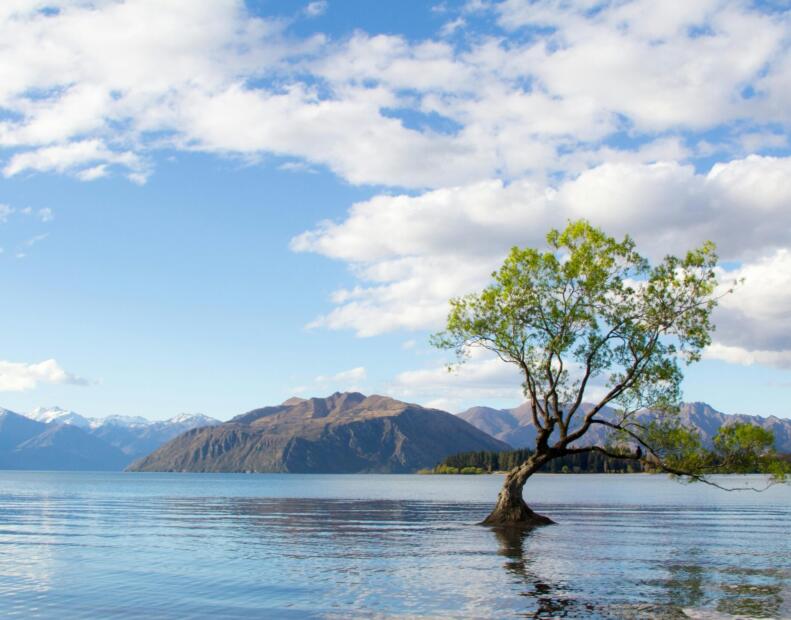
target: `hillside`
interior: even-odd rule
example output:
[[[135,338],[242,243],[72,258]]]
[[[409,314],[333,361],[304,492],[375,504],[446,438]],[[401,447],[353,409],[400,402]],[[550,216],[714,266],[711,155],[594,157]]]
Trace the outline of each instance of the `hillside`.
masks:
[[[738,422],[744,422],[754,424],[772,431],[775,436],[777,451],[791,453],[791,419],[783,419],[775,416],[765,417],[740,414],[727,414],[717,411],[706,403],[683,403],[679,415],[681,423],[700,432],[705,442],[709,443],[721,426]],[[526,403],[512,409],[495,409],[487,407],[474,407],[457,415],[483,431],[509,444],[515,448],[533,447],[536,434],[530,413],[529,405]],[[585,439],[586,444],[604,444],[607,436],[607,428],[599,427],[590,430]],[[646,421],[652,417],[650,411],[639,414],[639,419]],[[612,410],[605,408],[605,414],[612,414]]]
[[[130,467],[131,471],[278,472],[354,473],[359,472],[401,473],[432,466],[448,455],[463,451],[508,449],[506,444],[493,438],[452,414],[379,396],[367,397],[358,393],[337,393],[326,398],[290,399],[279,405],[253,410],[218,426],[188,431]]]

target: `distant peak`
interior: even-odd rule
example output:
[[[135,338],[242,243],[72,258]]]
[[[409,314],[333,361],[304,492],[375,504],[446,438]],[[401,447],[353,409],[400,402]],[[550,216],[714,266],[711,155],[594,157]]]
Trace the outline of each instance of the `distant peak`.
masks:
[[[297,405],[301,403],[306,402],[306,399],[295,396],[283,401],[282,405],[285,406],[292,406]]]
[[[181,413],[167,420],[155,424],[161,424],[175,426],[189,430],[196,428],[208,426],[215,426],[221,424],[221,421],[201,413]]]
[[[54,407],[38,407],[25,416],[31,419],[48,424],[59,424],[72,425],[82,427],[90,426],[91,420],[80,415],[73,411],[63,409],[56,406]]]
[[[126,427],[143,426],[150,424],[150,421],[140,416],[111,415],[104,418],[94,419],[94,425],[97,426],[110,425]]]

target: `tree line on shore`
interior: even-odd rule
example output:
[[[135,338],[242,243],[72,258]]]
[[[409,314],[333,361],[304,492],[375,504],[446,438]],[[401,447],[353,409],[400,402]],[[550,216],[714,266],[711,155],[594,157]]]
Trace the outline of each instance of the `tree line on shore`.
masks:
[[[422,470],[418,473],[431,474],[480,474],[509,471],[529,459],[534,452],[529,449],[519,449],[499,452],[486,451],[465,452],[449,456],[432,469]],[[661,469],[652,467],[643,461],[612,458],[597,452],[581,452],[583,453],[565,455],[545,463],[539,471],[543,473],[658,473]],[[791,463],[791,454],[781,456],[785,460]]]

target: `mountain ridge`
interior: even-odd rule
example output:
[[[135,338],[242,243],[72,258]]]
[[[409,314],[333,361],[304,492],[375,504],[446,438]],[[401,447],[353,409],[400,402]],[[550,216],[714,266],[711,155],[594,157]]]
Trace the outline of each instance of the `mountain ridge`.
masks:
[[[151,420],[142,416],[112,415],[100,418],[83,416],[75,411],[64,409],[58,406],[52,407],[38,407],[29,412],[21,415],[40,422],[47,423],[69,424],[84,428],[88,427],[95,428],[108,425],[131,427],[170,424],[186,424],[191,423],[216,424],[222,421],[200,413],[181,413],[164,420]]]
[[[40,407],[27,414],[23,414],[0,408],[0,468],[12,469],[65,470],[99,470],[120,471],[134,461],[155,450],[164,443],[185,431],[201,425],[220,424],[218,420],[199,414],[180,414],[167,420],[153,421],[137,416],[109,416],[105,418],[88,418],[75,412],[57,407]]]
[[[468,450],[507,449],[508,445],[491,437],[450,413],[413,404],[378,395],[366,396],[357,392],[341,393],[337,392],[325,398],[292,398],[279,405],[255,409],[235,417],[221,425],[188,431],[130,467],[130,471],[207,471],[312,472],[348,473],[357,472],[403,473],[434,465],[439,459],[455,452]]]
[[[499,450],[532,446],[536,437],[527,403],[507,410],[475,406],[457,415],[381,396],[339,392],[324,398],[290,398],[280,404],[253,409],[223,423],[200,414],[180,414],[167,420],[149,421],[137,416],[110,416],[101,419],[89,418],[59,407],[33,410],[43,421],[36,421],[27,415],[0,408],[0,468],[31,469],[80,469],[119,470],[131,466],[152,469],[158,467],[171,471],[362,471],[403,472],[433,466],[450,453],[473,450]],[[679,414],[681,422],[698,430],[707,444],[724,424],[747,421],[774,432],[778,451],[791,453],[791,420],[772,416],[721,413],[704,402],[684,403]],[[178,439],[183,456],[161,460],[163,447]],[[591,430],[584,443],[606,443],[604,428]],[[468,425],[466,430],[451,420]]]
[[[777,451],[791,453],[791,419],[786,419],[775,416],[756,416],[744,414],[726,414],[715,409],[706,403],[698,402],[690,402],[681,404],[679,415],[681,423],[700,432],[704,442],[708,445],[721,426],[740,422],[754,424],[774,432]],[[517,448],[533,447],[536,433],[529,410],[529,403],[523,403],[517,407],[506,409],[497,409],[484,406],[471,407],[457,415],[477,428]],[[578,443],[603,445],[606,441],[608,429],[601,427],[592,429],[585,435],[585,440]],[[638,419],[648,420],[653,415],[650,411],[638,412]],[[614,415],[612,408],[605,408],[604,415]]]

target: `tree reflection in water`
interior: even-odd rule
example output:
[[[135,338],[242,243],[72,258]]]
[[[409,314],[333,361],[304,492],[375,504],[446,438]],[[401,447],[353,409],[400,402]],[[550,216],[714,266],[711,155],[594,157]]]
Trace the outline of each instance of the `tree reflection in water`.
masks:
[[[525,543],[535,531],[533,529],[515,528],[491,528],[499,544],[498,553],[506,558],[504,568],[527,586],[522,595],[529,599],[528,608],[523,612],[524,617],[544,618],[594,617],[597,612],[594,605],[576,600],[573,593],[566,586],[550,583],[533,568],[540,562],[540,558],[532,557],[525,552]]]
[[[344,610],[387,610],[403,614],[440,612],[446,617],[604,618],[665,620],[720,617],[791,618],[789,588],[791,573],[787,561],[779,557],[776,567],[745,566],[753,561],[742,552],[741,559],[720,546],[682,545],[673,553],[655,553],[657,540],[641,540],[640,553],[635,553],[635,543],[615,537],[585,547],[559,546],[536,530],[513,528],[486,528],[475,525],[469,514],[486,506],[430,501],[240,497],[216,499],[176,498],[165,500],[170,526],[199,534],[201,540],[217,540],[228,562],[266,567],[261,577],[282,587],[307,586],[304,596],[328,601]],[[621,568],[617,562],[631,553]]]

